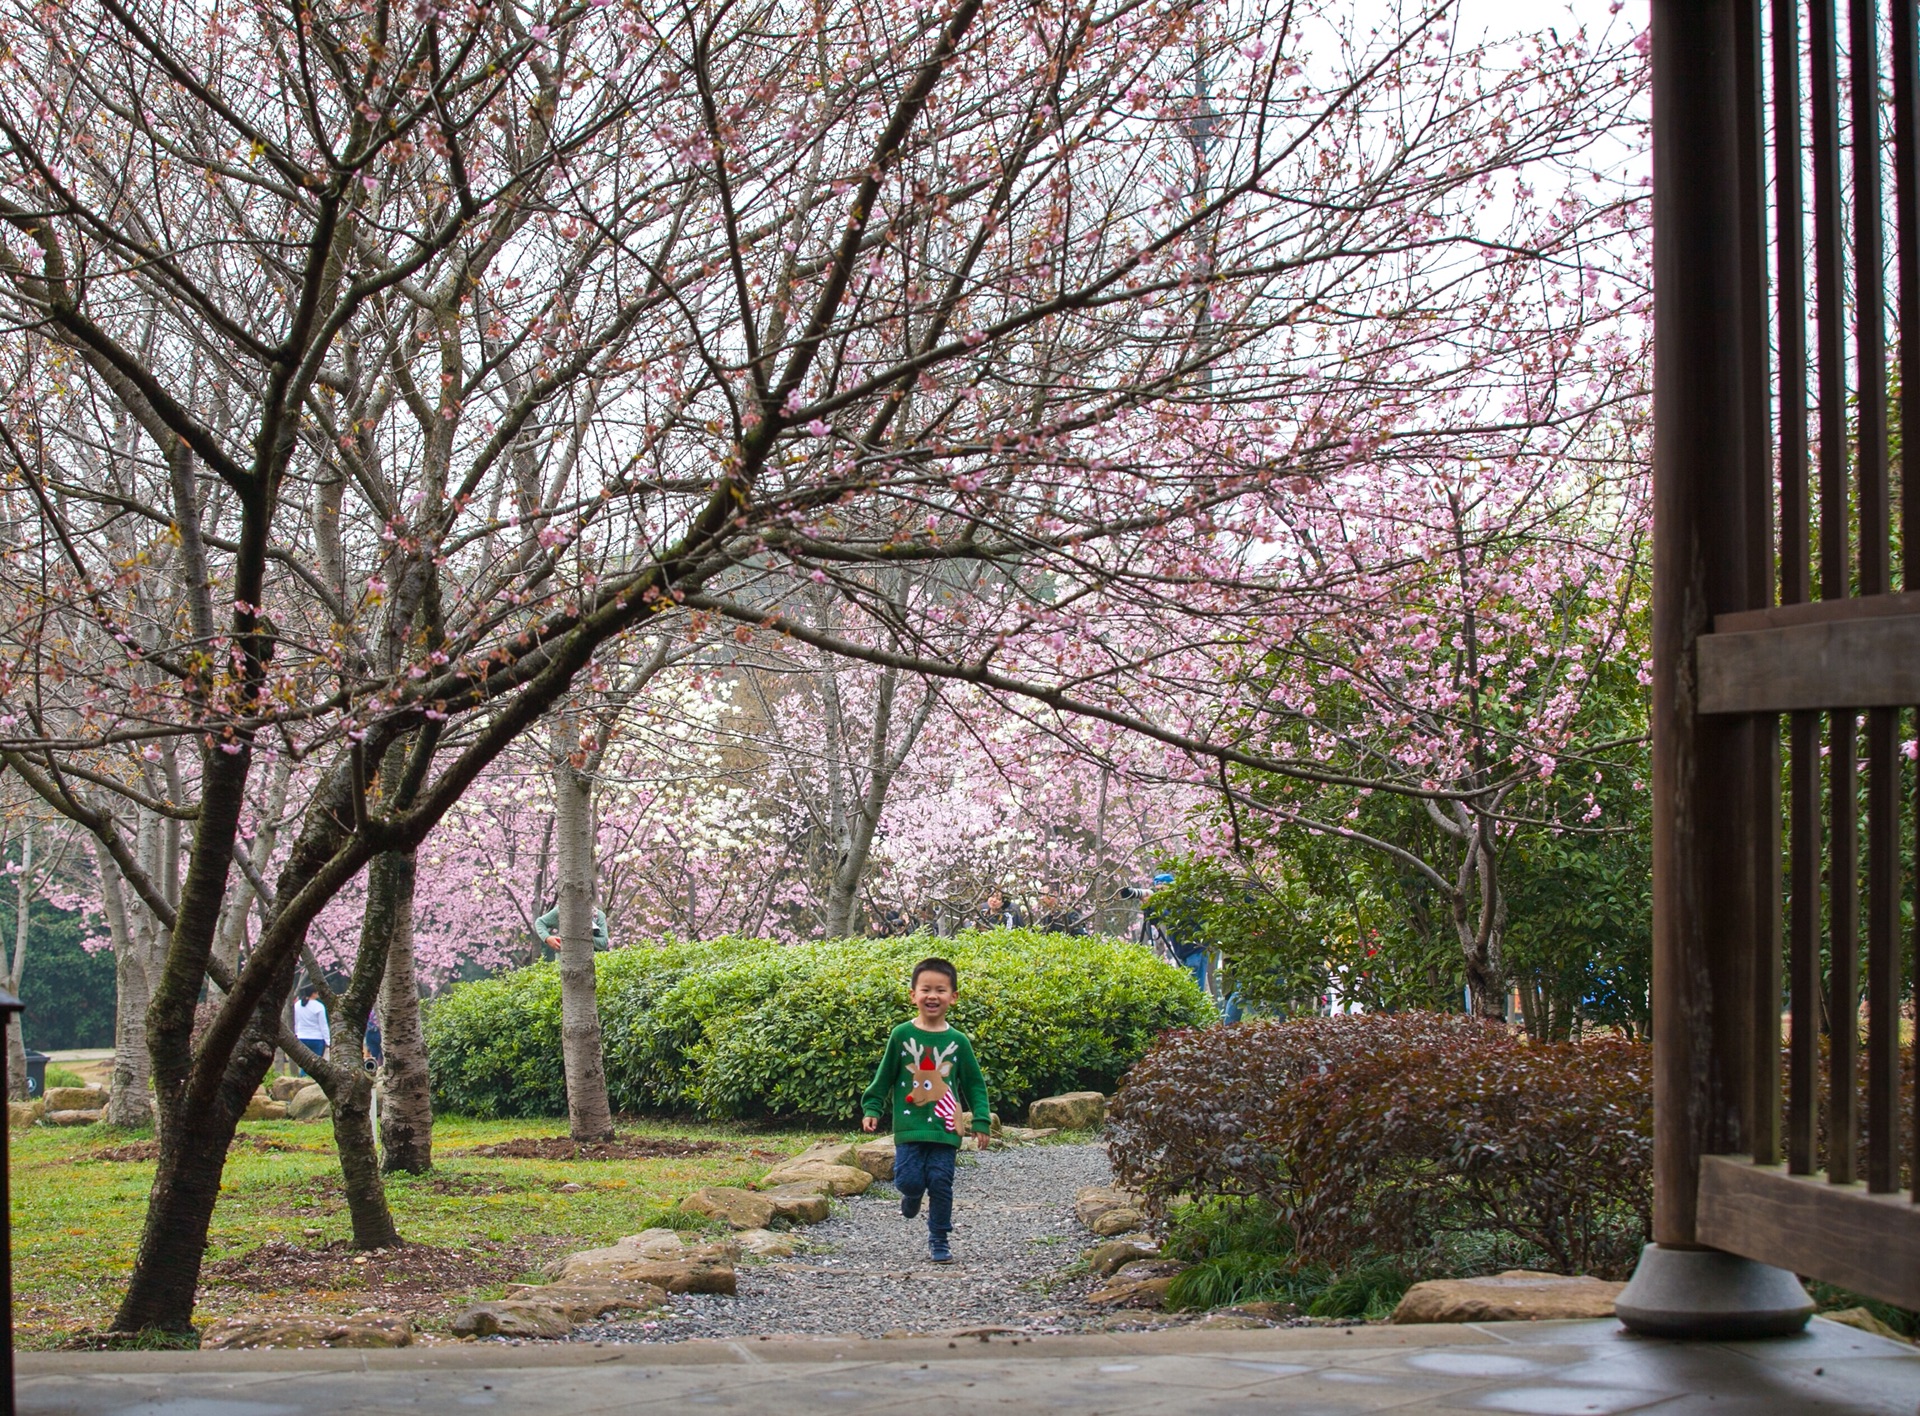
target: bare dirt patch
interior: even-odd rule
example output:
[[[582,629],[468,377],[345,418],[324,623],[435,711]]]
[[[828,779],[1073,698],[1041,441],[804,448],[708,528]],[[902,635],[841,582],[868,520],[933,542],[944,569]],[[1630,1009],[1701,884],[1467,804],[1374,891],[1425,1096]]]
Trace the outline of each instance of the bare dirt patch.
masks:
[[[326,1217],[342,1212],[347,1205],[343,1181],[337,1174],[323,1174],[301,1181],[276,1185],[275,1190],[283,1197],[260,1207],[262,1213],[306,1219]],[[407,1182],[410,1189],[439,1195],[460,1197],[517,1193],[544,1186],[519,1182],[511,1178],[495,1179],[454,1171],[436,1170]]]
[[[153,1139],[99,1150],[75,1157],[76,1162],[132,1162],[157,1161],[159,1154],[159,1143]],[[307,1148],[290,1143],[265,1137],[237,1135],[232,1142],[232,1149],[248,1148],[262,1152],[298,1152]]]
[[[408,1315],[429,1326],[446,1320],[477,1290],[504,1284],[538,1270],[578,1241],[552,1237],[512,1243],[477,1239],[454,1249],[413,1243],[386,1250],[356,1251],[344,1239],[314,1246],[274,1240],[235,1257],[207,1263],[202,1271],[200,1300],[231,1308],[241,1293],[252,1295],[244,1304],[249,1312],[358,1310],[372,1308]]]
[[[683,1138],[660,1138],[636,1136],[617,1137],[609,1142],[578,1142],[567,1136],[520,1138],[454,1153],[481,1157],[560,1161],[596,1160],[603,1161],[667,1158],[684,1158],[739,1149],[721,1142]],[[751,1151],[747,1154],[772,1156],[771,1152]]]

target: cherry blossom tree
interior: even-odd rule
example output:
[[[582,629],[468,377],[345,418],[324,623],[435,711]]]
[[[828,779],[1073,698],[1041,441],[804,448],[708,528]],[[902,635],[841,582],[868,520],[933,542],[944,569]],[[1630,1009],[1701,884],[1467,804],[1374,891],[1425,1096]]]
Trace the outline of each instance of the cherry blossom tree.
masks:
[[[164,937],[146,1016],[161,1148],[146,1226],[117,1329],[184,1328],[233,1127],[270,1063],[313,921],[364,870],[369,896],[334,1023],[334,1050],[353,1056],[397,945],[406,945],[421,844],[478,780],[557,709],[618,689],[622,647],[644,633],[785,643],[1131,730],[1199,759],[1276,765],[1242,733],[1218,668],[1290,593],[1270,556],[1296,495],[1360,461],[1539,454],[1611,398],[1609,353],[1562,300],[1634,209],[1604,185],[1540,206],[1522,174],[1568,165],[1634,123],[1632,53],[1583,34],[1491,49],[1456,44],[1443,6],[1386,35],[1359,32],[1344,6],[784,6],[391,8],[377,0],[326,0],[293,13],[162,0],[83,0],[0,15],[0,280],[6,304],[5,513],[0,759],[48,805],[85,830]],[[333,1075],[337,1132],[360,1242],[382,1242],[365,1077]],[[268,878],[254,880],[243,828],[281,756],[297,765]],[[952,590],[902,614],[874,591],[882,569],[953,567]],[[260,925],[236,968],[215,947],[246,890]],[[842,601],[833,624],[808,619],[798,594],[824,584]],[[142,859],[140,812],[177,846]],[[1406,772],[1393,789],[1455,799]]]
[[[1291,616],[1255,647],[1236,682],[1247,733],[1276,758],[1323,763],[1346,781],[1313,781],[1250,768],[1223,774],[1207,826],[1196,835],[1201,854],[1236,866],[1228,892],[1283,900],[1303,882],[1293,864],[1315,838],[1379,857],[1423,946],[1448,933],[1472,1010],[1497,1017],[1507,1011],[1509,899],[1503,864],[1517,836],[1595,835],[1640,825],[1603,817],[1602,804],[1643,790],[1645,614],[1648,518],[1642,453],[1629,441],[1612,463],[1581,467],[1556,460],[1438,470],[1422,477],[1383,471],[1320,486],[1297,504],[1292,554],[1315,564]],[[1351,998],[1390,1003],[1360,981],[1377,936],[1344,961]],[[1369,783],[1409,778],[1445,793],[1410,797],[1376,791]],[[1546,1035],[1567,1021],[1536,997],[1529,1011]]]

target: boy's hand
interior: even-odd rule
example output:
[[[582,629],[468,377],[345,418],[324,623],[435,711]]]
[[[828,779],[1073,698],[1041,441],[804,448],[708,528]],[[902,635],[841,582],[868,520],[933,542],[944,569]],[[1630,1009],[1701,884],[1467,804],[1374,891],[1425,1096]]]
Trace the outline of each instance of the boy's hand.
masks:
[[[990,1149],[991,1143],[991,1134],[983,1131],[976,1133],[977,1149],[983,1151]]]
[[[878,1119],[871,1116],[864,1116],[862,1120],[862,1131],[868,1133],[873,1133],[877,1131],[878,1123]]]

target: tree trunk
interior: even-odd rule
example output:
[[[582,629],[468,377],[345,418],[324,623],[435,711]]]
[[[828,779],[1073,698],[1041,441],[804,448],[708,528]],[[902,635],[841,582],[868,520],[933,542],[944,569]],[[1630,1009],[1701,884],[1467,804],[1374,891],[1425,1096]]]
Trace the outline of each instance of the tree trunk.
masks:
[[[373,1080],[362,1067],[355,1066],[338,1096],[331,1097],[333,1126],[353,1230],[353,1247],[364,1250],[396,1247],[402,1244],[385,1195],[372,1121]],[[352,1060],[359,1061],[358,1047]]]
[[[416,874],[414,853],[409,852],[381,858],[393,861],[400,884],[382,988],[380,1008],[384,1056],[378,1087],[380,1100],[379,1127],[384,1169],[389,1172],[426,1173],[432,1166],[432,1114],[429,1071],[421,1019],[413,949],[413,902]]]
[[[32,825],[30,821],[23,826],[20,849],[20,870],[16,881],[15,936],[7,981],[8,991],[18,996],[25,963],[30,927],[32,852]],[[7,1021],[7,1042],[8,1093],[11,1100],[27,1099],[27,1085],[24,1036],[21,1012],[15,1011]]]
[[[160,1150],[137,1260],[112,1326],[112,1331],[190,1331],[202,1260],[227,1153],[241,1115],[272,1063],[278,1031],[278,1001],[292,985],[292,964],[287,965],[284,981],[251,1017],[207,1106],[189,1105],[185,1087],[160,1087]],[[211,919],[203,927],[211,934]]]
[[[282,757],[275,763],[264,802],[258,810],[259,829],[246,848],[255,873],[263,876],[269,867],[278,838],[280,818],[285,808],[293,763],[290,757]],[[253,890],[241,888],[229,892],[215,939],[214,958],[232,970],[238,970],[242,945],[247,937],[246,923],[248,915],[256,904]]]
[[[848,824],[849,829],[832,877],[826,911],[825,934],[827,938],[849,938],[856,933],[855,922],[863,880],[878,822],[860,809],[856,809]]]
[[[94,852],[115,960],[115,1039],[109,1100],[103,1120],[110,1125],[132,1128],[147,1127],[153,1120],[145,1015],[150,1002],[150,980],[144,946],[130,926],[119,870],[109,851],[96,845]]]
[[[331,1104],[334,1136],[354,1233],[353,1246],[360,1249],[390,1248],[402,1243],[387,1201],[372,1117],[374,1086],[363,1061],[366,1022],[386,977],[395,941],[405,935],[410,942],[414,886],[414,858],[409,852],[386,852],[375,857],[368,867],[366,897],[353,974],[342,994],[330,1001],[331,1040],[327,1059],[312,1058],[292,1037],[282,1041],[322,1087]],[[406,766],[407,739],[397,739],[384,755],[376,783],[382,796],[392,793]]]
[[[581,749],[571,714],[556,717],[554,732],[554,785],[562,1008],[562,1042],[571,1135],[577,1142],[610,1139],[614,1127],[606,1089],[600,1022],[597,1009],[593,929],[595,885],[591,781],[573,764]]]
[[[932,690],[924,688],[918,707],[902,731],[899,744],[889,744],[899,671],[888,667],[881,678],[868,748],[865,789],[854,793],[854,774],[848,770],[844,806],[838,772],[832,774],[836,799],[833,812],[840,835],[824,920],[826,938],[852,937],[862,884],[891,784],[915,745],[934,704]],[[845,717],[834,677],[828,674],[822,691],[828,731],[830,766],[845,746]]]
[[[290,1037],[283,1040],[292,1056],[320,1085],[331,1105],[333,1131],[353,1233],[353,1248],[365,1250],[398,1247],[403,1242],[393,1221],[385,1193],[372,1122],[373,1081],[360,1063],[364,1040],[363,1023],[356,1023],[349,1008],[341,1005],[334,1016],[328,1059],[318,1058]],[[347,1059],[337,1063],[331,1057]]]

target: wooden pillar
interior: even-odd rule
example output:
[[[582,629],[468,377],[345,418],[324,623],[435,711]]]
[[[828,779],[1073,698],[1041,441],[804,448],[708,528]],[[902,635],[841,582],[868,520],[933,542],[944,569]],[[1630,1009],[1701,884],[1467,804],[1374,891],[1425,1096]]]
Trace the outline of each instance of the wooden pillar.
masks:
[[[1695,1189],[1700,1155],[1743,1150],[1749,1142],[1755,1098],[1755,968],[1775,925],[1766,877],[1777,783],[1762,779],[1772,753],[1756,719],[1699,714],[1696,707],[1695,642],[1717,615],[1767,603],[1765,535],[1768,492],[1764,268],[1759,183],[1759,26],[1754,0],[1654,0],[1652,32],[1656,360],[1655,365],[1653,675],[1653,1036],[1655,1060],[1655,1240],[1664,1247],[1695,1245]]]

